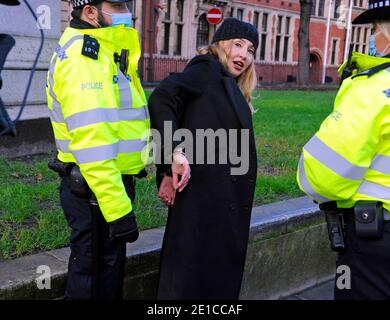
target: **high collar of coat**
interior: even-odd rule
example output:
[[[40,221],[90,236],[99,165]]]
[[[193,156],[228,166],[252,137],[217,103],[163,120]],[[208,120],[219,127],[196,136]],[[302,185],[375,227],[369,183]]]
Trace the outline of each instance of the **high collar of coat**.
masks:
[[[198,55],[191,60],[188,64],[188,66],[200,63],[208,62],[213,64],[219,68],[223,76],[231,78],[235,80],[236,82],[236,79],[232,77],[232,76],[225,68],[222,64],[217,57],[212,54],[200,54],[202,55]]]

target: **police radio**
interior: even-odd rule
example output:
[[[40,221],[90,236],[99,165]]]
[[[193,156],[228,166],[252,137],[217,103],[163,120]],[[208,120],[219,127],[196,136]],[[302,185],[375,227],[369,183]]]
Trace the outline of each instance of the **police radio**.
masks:
[[[319,204],[320,210],[324,212],[326,220],[329,238],[332,250],[336,252],[344,252],[345,248],[344,219],[342,214],[338,208],[335,201],[332,201]]]
[[[27,0],[22,0],[28,8],[32,14],[39,27],[41,39],[40,46],[35,59],[29,78],[26,90],[25,91],[21,107],[17,116],[14,120],[11,120],[0,96],[0,136],[7,135],[16,136],[16,129],[15,124],[20,118],[22,114],[26,104],[32,81],[33,76],[35,72],[37,64],[43,48],[44,42],[44,36],[42,28],[34,11],[30,5]],[[7,56],[15,44],[15,41],[13,37],[7,34],[0,34],[0,90],[2,86],[1,72],[5,63]],[[16,6],[21,3],[17,0],[0,0],[0,4],[11,6]]]
[[[342,74],[339,85],[340,88],[344,80],[351,76],[352,76],[353,72],[356,68],[356,66],[354,62],[352,62],[352,55],[354,47],[354,44],[350,44],[349,50],[347,63],[345,67],[342,72]]]

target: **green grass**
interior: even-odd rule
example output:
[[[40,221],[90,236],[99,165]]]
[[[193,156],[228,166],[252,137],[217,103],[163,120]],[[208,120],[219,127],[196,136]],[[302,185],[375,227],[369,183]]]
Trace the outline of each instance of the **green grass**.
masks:
[[[262,204],[303,195],[299,190],[295,180],[297,162],[303,145],[318,128],[323,119],[330,113],[335,93],[316,92],[280,91],[261,91],[253,106],[258,110],[254,117],[259,170],[256,184],[255,201],[256,205]],[[49,157],[38,157],[33,160],[7,160],[0,157],[0,259],[9,259],[36,252],[62,247],[68,245],[70,231],[64,218],[59,202],[58,190],[59,180],[56,174],[47,168],[47,161]],[[166,220],[166,210],[163,204],[158,200],[154,174],[145,179],[137,181],[137,193],[134,207],[141,230],[148,229],[164,225]]]
[[[303,146],[318,129],[321,123],[332,109],[335,92],[282,91],[263,91],[257,93],[258,98],[254,101],[254,106],[257,111],[253,119],[256,137],[256,144],[258,155],[258,176],[256,184],[255,204],[262,204],[304,195],[299,189],[295,179],[298,160]]]
[[[57,248],[66,245],[68,241],[69,232],[59,204],[58,193],[58,188],[59,180],[56,175],[47,168],[47,161],[43,160],[38,161],[33,164],[28,164],[21,161],[15,161],[0,159],[0,258],[10,259],[30,252]]]
[[[60,180],[56,174],[47,168],[47,159],[31,160],[27,161],[0,159],[0,259],[10,259],[38,251],[49,250],[68,245],[70,231],[63,215],[59,202],[59,193],[58,188]],[[141,230],[148,229],[164,225],[166,218],[166,210],[164,205],[158,200],[155,179],[154,175],[145,179],[137,181],[137,197],[134,207]]]

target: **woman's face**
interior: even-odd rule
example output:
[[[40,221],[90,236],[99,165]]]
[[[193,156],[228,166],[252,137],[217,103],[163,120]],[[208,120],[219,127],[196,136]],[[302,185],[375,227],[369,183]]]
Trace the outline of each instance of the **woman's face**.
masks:
[[[255,49],[253,45],[249,40],[243,39],[232,39],[232,45],[228,54],[227,61],[227,66],[228,70],[232,75],[235,78],[239,76],[250,66],[254,59]]]

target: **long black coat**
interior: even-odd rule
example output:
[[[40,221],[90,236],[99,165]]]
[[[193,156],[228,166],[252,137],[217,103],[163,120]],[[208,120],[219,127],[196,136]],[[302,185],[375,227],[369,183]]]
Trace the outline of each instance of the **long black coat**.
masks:
[[[232,164],[203,164],[199,161],[191,165],[191,178],[188,185],[181,193],[177,192],[174,206],[169,211],[168,220],[163,243],[158,294],[158,299],[238,299],[245,261],[251,212],[257,172],[257,159],[250,108],[235,81],[218,60],[213,55],[200,55],[191,60],[183,72],[171,75],[156,88],[149,100],[149,107],[152,125],[163,136],[164,121],[172,121],[173,129],[186,128],[195,134],[195,129],[249,129],[249,171],[244,175],[231,175]],[[171,166],[168,164],[157,165],[158,184],[161,182],[161,175]],[[218,143],[216,143],[215,153],[218,154]],[[168,143],[162,140],[162,148]]]

